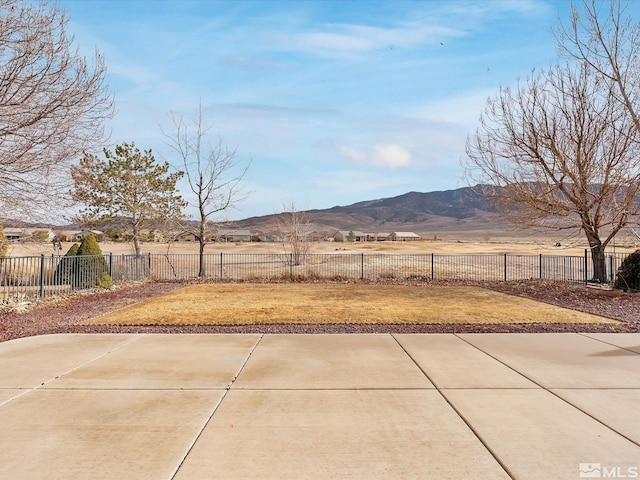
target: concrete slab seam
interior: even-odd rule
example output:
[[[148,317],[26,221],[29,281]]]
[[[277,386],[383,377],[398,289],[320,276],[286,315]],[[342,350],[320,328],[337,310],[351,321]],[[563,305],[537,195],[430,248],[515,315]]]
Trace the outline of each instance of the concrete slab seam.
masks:
[[[487,444],[479,433],[464,416],[453,404],[443,392],[439,386],[427,373],[406,349],[394,334],[390,334],[400,347],[422,373],[434,386],[438,393],[448,405],[464,423],[493,458],[510,478],[515,480],[514,476],[507,466],[503,463],[491,447]]]
[[[615,429],[588,412],[536,381],[495,356],[456,334],[455,335],[460,339],[508,368],[519,374],[536,385],[542,390],[547,392],[573,408],[579,411],[603,426],[622,437],[633,444],[640,447],[640,443],[634,440],[623,433]],[[617,348],[621,348],[614,345],[613,346]],[[570,335],[576,335],[575,333]]]
[[[19,394],[8,399],[6,401],[0,402],[0,408],[32,392],[40,389],[44,386],[82,367],[127,345],[140,339],[142,335],[138,335],[128,341],[99,355],[67,371],[57,375],[54,377],[34,387],[23,389],[24,391]]]
[[[174,479],[180,470],[186,460],[212,419],[229,392],[231,388],[245,367],[247,363],[266,334],[261,334],[260,336],[249,352],[244,361],[231,381],[224,390],[224,392],[199,430],[193,440],[180,460],[177,466],[169,477],[169,480]]]
[[[30,393],[36,389],[33,388],[29,388],[31,389],[20,389],[24,391],[0,403],[0,408],[27,394]]]
[[[134,342],[146,335],[145,334],[137,335],[121,344],[114,347],[110,348],[106,351],[76,366],[49,379],[30,389],[26,393],[40,389],[44,386],[54,381],[79,369],[84,367],[89,364],[112,353],[117,351],[122,348],[129,345]]]
[[[617,345],[606,341],[599,338],[596,338],[586,333],[577,332],[577,334],[586,338],[589,338],[590,340],[594,340],[605,344],[619,349],[624,350],[633,354],[640,355],[640,352],[637,352],[628,348]]]

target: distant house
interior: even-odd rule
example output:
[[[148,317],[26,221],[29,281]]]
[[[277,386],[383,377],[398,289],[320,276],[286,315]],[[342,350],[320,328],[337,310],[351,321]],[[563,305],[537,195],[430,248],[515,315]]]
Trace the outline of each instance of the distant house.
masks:
[[[91,234],[95,237],[96,241],[102,241],[105,234],[101,231],[84,229],[86,230],[68,230],[59,232],[58,238],[59,236],[60,241],[75,242],[81,242],[84,236]]]
[[[16,228],[5,228],[4,231],[5,237],[7,241],[18,241],[22,239],[25,234],[25,230],[24,229]]]
[[[176,242],[194,242],[198,241],[198,237],[194,234],[190,232],[188,232],[182,231],[184,232],[175,233],[172,239]]]
[[[146,229],[141,232],[143,238],[150,242],[154,242],[159,243],[164,242],[165,240],[163,232],[153,229],[148,230]]]
[[[336,232],[333,236],[334,241],[339,242],[346,242],[350,241],[350,236],[352,236],[354,242],[362,242],[366,241],[366,234],[363,232],[355,230],[349,231],[340,231]]]
[[[5,240],[15,242],[19,241],[44,242],[51,242],[55,235],[51,229],[47,228],[4,228]]]
[[[250,230],[230,230],[226,231],[221,231],[218,237],[220,241],[233,242],[251,242],[252,236]]]
[[[420,236],[412,232],[393,232],[388,236],[386,240],[391,241],[414,241],[422,239]]]
[[[386,232],[381,232],[377,233],[367,233],[366,236],[366,241],[370,242],[379,241],[385,241],[389,237],[390,233]]]

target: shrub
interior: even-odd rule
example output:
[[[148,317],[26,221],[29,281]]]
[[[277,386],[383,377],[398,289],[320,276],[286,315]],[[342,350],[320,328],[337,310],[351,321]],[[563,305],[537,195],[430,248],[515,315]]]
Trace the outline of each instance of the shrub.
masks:
[[[99,286],[108,290],[114,285],[108,273],[108,265],[96,240],[93,235],[86,235],[80,244],[73,244],[58,264],[54,277],[56,284],[62,284],[71,283],[74,288],[84,289]]]
[[[637,250],[626,257],[618,269],[615,284],[615,288],[624,290],[625,291],[633,291],[635,292],[640,291],[640,250]]]
[[[80,247],[78,243],[74,243],[69,249],[66,253],[65,256],[69,257],[78,255],[78,251],[79,247]]]
[[[61,285],[70,283],[70,281],[75,275],[76,258],[79,247],[80,244],[74,243],[60,260],[55,270],[53,280],[55,285]]]
[[[90,234],[83,237],[82,241],[77,251],[77,258],[74,286],[77,288],[91,288],[99,285],[99,281],[105,272],[108,277],[108,265],[94,236]]]
[[[111,278],[107,272],[106,271],[102,273],[102,274],[98,280],[98,286],[106,290],[110,290],[113,286],[113,282]]]
[[[83,237],[80,245],[77,251],[76,255],[82,256],[97,255],[102,255],[102,251],[95,238],[92,234],[88,234]]]

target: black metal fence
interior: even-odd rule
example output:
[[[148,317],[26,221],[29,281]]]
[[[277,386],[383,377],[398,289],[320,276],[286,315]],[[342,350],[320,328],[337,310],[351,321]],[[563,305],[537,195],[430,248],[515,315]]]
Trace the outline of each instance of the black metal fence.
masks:
[[[183,282],[197,280],[214,282],[247,281],[273,282],[278,281],[331,280],[435,280],[498,281],[542,279],[573,283],[586,283],[593,278],[593,261],[586,250],[583,256],[500,254],[312,254],[299,257],[289,254],[205,254],[204,259],[204,276],[199,277],[200,259],[198,254],[103,255],[86,257],[49,256],[9,257],[0,260],[0,300],[5,301],[12,298],[39,298],[71,291],[95,288],[103,272],[108,272],[115,285],[148,279],[155,281],[176,281]],[[607,253],[604,260],[607,282],[613,283],[619,267],[627,254]]]

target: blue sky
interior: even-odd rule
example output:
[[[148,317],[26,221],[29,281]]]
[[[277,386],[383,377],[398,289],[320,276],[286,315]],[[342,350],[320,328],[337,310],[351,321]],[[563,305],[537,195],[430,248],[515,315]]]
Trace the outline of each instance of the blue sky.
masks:
[[[245,184],[252,195],[216,220],[244,218],[281,212],[284,205],[294,201],[298,210],[325,208],[416,191],[424,192],[464,187],[460,165],[467,134],[474,129],[487,97],[531,72],[533,67],[543,67],[557,60],[551,29],[559,15],[566,19],[569,3],[542,0],[438,1],[248,1],[58,0],[58,6],[66,10],[71,18],[70,28],[83,52],[98,48],[105,56],[118,113],[109,124],[112,144],[134,141],[141,149],[152,148],[157,157],[179,165],[167,148],[160,127],[168,128],[169,111],[193,116],[201,100],[207,121],[213,125],[213,141],[219,138],[252,163]]]

